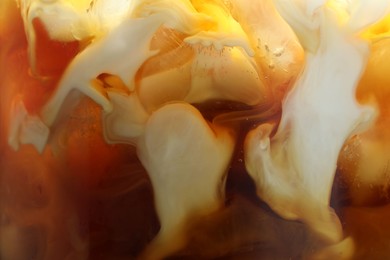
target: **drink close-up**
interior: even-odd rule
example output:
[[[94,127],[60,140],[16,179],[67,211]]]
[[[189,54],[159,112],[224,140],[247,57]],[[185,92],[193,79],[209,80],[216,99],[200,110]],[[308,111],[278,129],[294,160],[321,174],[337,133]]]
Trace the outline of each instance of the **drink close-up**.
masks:
[[[390,259],[390,0],[27,0],[0,0],[0,260],[169,259]]]

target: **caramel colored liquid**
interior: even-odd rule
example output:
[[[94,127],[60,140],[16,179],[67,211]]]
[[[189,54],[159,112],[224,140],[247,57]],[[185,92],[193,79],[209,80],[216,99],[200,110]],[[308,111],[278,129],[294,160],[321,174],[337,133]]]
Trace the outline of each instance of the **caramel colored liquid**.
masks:
[[[55,128],[46,149],[41,155],[30,145],[21,146],[18,151],[13,151],[7,144],[9,113],[12,101],[16,98],[23,100],[29,113],[36,113],[49,98],[67,65],[82,47],[79,42],[61,43],[50,40],[39,21],[35,21],[37,36],[37,75],[32,75],[28,60],[28,49],[22,21],[15,6],[10,6],[9,11],[9,24],[0,28],[0,238],[0,260],[46,259],[135,259],[159,231],[159,222],[154,209],[153,190],[147,174],[137,157],[134,146],[123,144],[110,145],[103,139],[101,109],[87,97],[64,112]],[[194,104],[206,119],[228,126],[237,131],[238,135],[234,154],[227,174],[225,207],[191,224],[188,230],[190,242],[186,248],[176,254],[172,259],[300,259],[323,245],[317,241],[302,223],[284,220],[275,214],[257,197],[255,186],[245,169],[243,150],[244,139],[249,130],[264,122],[278,123],[281,111],[280,104],[266,104],[260,108],[227,101],[211,101],[205,104]],[[331,205],[341,218],[346,234],[354,238],[356,245],[356,258],[361,259],[373,258],[382,259],[390,256],[390,228],[388,198],[388,189],[378,186],[358,187],[349,171],[355,167],[356,151],[351,149],[352,158],[341,165],[333,187]],[[361,189],[366,189],[360,200],[350,194],[359,196]],[[362,85],[359,98],[364,101],[364,87]]]

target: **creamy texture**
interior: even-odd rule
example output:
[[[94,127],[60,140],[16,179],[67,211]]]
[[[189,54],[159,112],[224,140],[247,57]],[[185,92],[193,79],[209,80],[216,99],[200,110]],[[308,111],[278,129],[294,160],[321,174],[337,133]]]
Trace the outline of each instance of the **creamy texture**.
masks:
[[[183,39],[182,45],[191,44],[194,54],[194,58],[189,60],[189,76],[171,88],[171,93],[181,93],[183,88],[191,86],[186,92],[178,96],[174,94],[169,98],[165,98],[157,104],[153,104],[153,93],[161,93],[157,91],[148,92],[147,96],[148,100],[142,95],[149,84],[149,80],[156,82],[169,76],[171,81],[179,77],[173,75],[159,74],[160,78],[145,78],[136,94],[141,93],[141,101],[146,108],[156,108],[164,102],[177,99],[192,102],[202,102],[209,99],[228,99],[254,105],[264,101],[266,97],[266,91],[260,71],[250,56],[253,52],[249,44],[246,35],[239,25],[229,14],[226,8],[217,1],[206,5],[198,4],[198,11],[188,1],[138,1],[132,3],[132,8],[123,8],[120,4],[127,4],[122,2],[116,7],[121,10],[118,14],[117,24],[110,25],[111,30],[92,30],[95,35],[95,40],[73,60],[63,77],[55,93],[42,110],[41,115],[43,122],[50,127],[54,122],[65,99],[71,91],[75,89],[90,97],[103,107],[108,114],[113,108],[112,100],[108,99],[104,89],[91,83],[100,73],[109,73],[117,76],[123,81],[130,92],[134,92],[136,71],[152,56],[158,54],[158,50],[149,50],[149,45],[154,34],[160,26],[171,28],[188,36]],[[49,4],[45,2],[35,1],[30,3],[22,2],[22,10],[29,19],[25,21],[30,47],[34,48],[34,33],[32,19],[40,14],[39,18],[46,22],[44,14],[51,12],[51,7],[58,13],[63,4],[65,12],[58,17],[61,22],[62,16],[71,17],[66,11],[70,3],[58,1]],[[72,31],[72,27],[60,27],[55,27],[59,35],[50,35],[53,39],[66,40],[60,34],[72,34],[74,39],[80,38]],[[45,5],[50,5],[43,13],[37,12]],[[93,21],[93,16],[86,16],[85,21]],[[138,117],[136,110],[128,117]],[[210,12],[217,12],[216,17],[210,16]],[[34,58],[34,52],[30,48],[30,56]],[[123,9],[128,10],[125,20]],[[99,4],[93,4],[91,8],[98,8]],[[13,131],[12,135],[17,135],[17,131]],[[49,27],[57,24],[51,22]],[[88,28],[82,25],[77,28]],[[130,58],[118,59],[126,56]],[[142,84],[146,84],[145,89]]]
[[[356,36],[357,25],[353,23],[354,15],[366,7],[363,3],[350,14],[351,20],[341,28],[335,18],[340,6],[328,7],[319,2],[315,9],[308,1],[306,6],[301,3],[289,1],[276,1],[281,8],[291,5],[292,9],[283,9],[281,13],[286,15],[292,26],[300,36],[300,40],[307,50],[305,69],[293,89],[288,95],[283,105],[282,119],[274,136],[270,136],[273,125],[263,124],[249,134],[246,141],[246,163],[248,172],[256,182],[259,196],[263,199],[280,215],[289,219],[299,219],[305,222],[323,239],[331,243],[336,243],[342,239],[342,228],[336,215],[329,207],[330,195],[339,152],[347,137],[368,126],[374,115],[374,110],[360,106],[355,99],[356,86],[365,66],[368,55],[368,45]],[[373,13],[367,23],[376,21],[383,14],[383,10]],[[342,243],[345,253],[353,251],[350,243]],[[300,32],[310,30],[310,34]],[[347,6],[347,2],[342,2]]]
[[[285,93],[292,85],[295,78],[299,73],[302,67],[304,56],[303,50],[294,33],[279,14],[271,0],[256,1],[246,0],[236,0],[231,2],[229,6],[233,16],[241,25],[248,36],[252,48],[256,50],[254,59],[259,69],[265,77],[266,84],[270,86],[270,92],[267,98],[273,98],[275,102],[281,99]]]
[[[234,143],[234,136],[226,129],[213,125],[209,125],[198,111],[190,105],[178,103],[167,105],[153,113],[147,122],[145,134],[138,144],[138,154],[150,177],[154,189],[156,209],[161,224],[161,228],[157,236],[146,249],[144,257],[148,259],[160,259],[184,247],[187,241],[187,232],[186,225],[190,219],[210,214],[221,208],[224,203],[224,190],[227,168],[233,153]],[[173,161],[178,163],[172,164]]]
[[[53,94],[37,115],[29,115],[21,102],[15,101],[10,131],[9,142],[14,149],[18,149],[19,144],[32,143],[40,152],[45,149],[51,127],[59,123],[62,107],[77,103],[84,94],[103,108],[103,125],[106,141],[110,143],[128,143],[136,146],[139,158],[147,171],[153,186],[157,213],[161,227],[157,236],[145,250],[144,258],[160,259],[184,247],[187,239],[186,226],[200,217],[213,213],[224,205],[224,188],[226,175],[234,147],[235,132],[225,127],[211,124],[205,120],[199,112],[187,103],[200,103],[210,100],[227,100],[255,106],[270,102],[273,98],[271,87],[277,87],[278,83],[269,84],[263,71],[261,63],[269,62],[268,58],[262,60],[262,53],[257,53],[253,38],[231,14],[231,9],[222,1],[179,1],[160,0],[156,1],[92,1],[88,7],[88,2],[49,1],[21,1],[21,9],[29,44],[30,63],[33,71],[36,65],[35,54],[36,43],[33,20],[39,18],[53,41],[81,41],[85,47],[69,64]],[[275,57],[282,57],[285,52],[289,54],[272,66],[275,70],[287,69],[292,62],[301,63],[294,58],[297,44],[290,49],[288,43],[279,51],[273,51]],[[290,85],[299,67],[285,75],[281,84]],[[291,31],[288,37],[296,41]],[[281,43],[290,40],[283,36]],[[285,32],[289,30],[284,23]],[[171,102],[187,102],[175,104]]]
[[[67,67],[51,97],[36,114],[30,114],[19,97],[14,98],[10,117],[8,141],[14,150],[20,149],[20,144],[32,144],[40,153],[58,145],[50,139],[61,124],[64,108],[72,109],[86,96],[101,107],[103,130],[106,143],[130,144],[136,147],[138,157],[147,172],[153,186],[155,207],[162,228],[141,256],[149,259],[162,259],[185,247],[188,239],[187,228],[194,222],[224,207],[226,174],[237,142],[237,128],[226,120],[229,116],[221,115],[210,122],[193,106],[217,100],[252,108],[248,115],[258,112],[259,126],[247,134],[244,148],[246,169],[256,185],[258,196],[284,219],[302,221],[326,247],[309,256],[321,258],[351,257],[355,249],[353,239],[345,238],[338,217],[329,205],[330,196],[340,150],[346,140],[369,125],[374,117],[373,109],[359,105],[355,97],[355,91],[368,56],[368,45],[359,35],[361,30],[384,15],[389,5],[388,1],[379,1],[375,6],[366,1],[311,1],[269,0],[259,1],[239,0],[229,1],[173,0],[69,1],[19,0],[29,48],[30,66],[34,74],[36,66],[36,46],[35,19],[40,19],[52,42],[79,42],[80,50]],[[281,120],[271,119],[270,104],[282,110]],[[238,111],[239,120],[250,120],[245,111]],[[363,173],[369,166],[367,157],[360,162]],[[366,142],[363,147],[371,147],[375,144]]]
[[[33,24],[34,19],[39,18],[45,26],[50,38],[62,41],[83,40],[83,39],[100,37],[119,24],[130,10],[132,1],[128,0],[122,0],[114,2],[105,0],[96,1],[92,1],[83,0],[79,1],[67,0],[51,0],[47,1],[41,0],[18,0],[20,5],[25,25],[27,37],[29,44],[29,52],[30,60],[33,72],[35,72],[35,68],[36,60],[35,61],[36,36]]]

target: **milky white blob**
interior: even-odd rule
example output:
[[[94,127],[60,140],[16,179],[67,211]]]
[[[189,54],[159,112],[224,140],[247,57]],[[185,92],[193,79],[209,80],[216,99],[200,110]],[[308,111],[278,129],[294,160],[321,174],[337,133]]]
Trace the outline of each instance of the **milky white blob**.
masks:
[[[281,13],[296,31],[302,44],[306,49],[306,61],[304,71],[283,103],[282,119],[274,136],[270,134],[274,126],[267,124],[261,125],[247,135],[245,150],[247,170],[256,183],[258,195],[277,213],[287,219],[300,220],[307,224],[318,236],[329,243],[338,243],[343,237],[341,225],[334,211],[329,207],[329,203],[338,156],[342,145],[350,135],[367,127],[370,123],[374,115],[373,109],[360,106],[355,99],[355,89],[365,65],[368,54],[368,44],[356,36],[355,24],[346,23],[343,28],[336,18],[340,10],[322,4],[318,1],[278,1],[275,5],[281,9]],[[368,19],[373,22],[380,18],[377,11]],[[353,250],[349,243],[342,243],[346,252]],[[383,8],[379,4],[376,8]],[[355,17],[353,12],[350,16]]]

